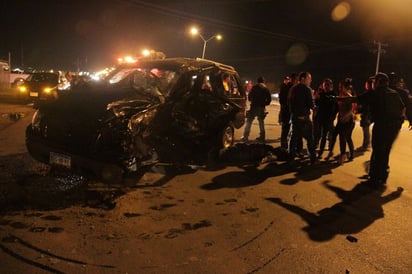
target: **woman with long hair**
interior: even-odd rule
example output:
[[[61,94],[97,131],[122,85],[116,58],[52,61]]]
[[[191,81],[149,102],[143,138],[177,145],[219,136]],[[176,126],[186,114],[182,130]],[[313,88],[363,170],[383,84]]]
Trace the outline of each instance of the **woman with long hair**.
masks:
[[[353,160],[354,154],[354,146],[352,138],[352,133],[355,125],[355,121],[356,105],[352,83],[352,78],[345,78],[344,80],[339,82],[339,96],[336,97],[337,101],[338,115],[337,123],[332,135],[330,142],[329,153],[326,160],[333,156],[333,151],[334,145],[337,137],[339,134],[340,154],[338,160],[339,164],[341,164],[348,159],[349,161]],[[346,155],[346,144],[348,144],[349,150],[349,155]]]

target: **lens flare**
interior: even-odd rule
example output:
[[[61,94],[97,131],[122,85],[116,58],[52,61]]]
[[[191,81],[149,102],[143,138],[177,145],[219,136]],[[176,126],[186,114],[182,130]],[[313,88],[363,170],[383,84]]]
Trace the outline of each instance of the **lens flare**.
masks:
[[[289,49],[286,54],[286,60],[287,64],[292,65],[299,65],[303,63],[306,59],[308,54],[308,49],[306,45],[299,43],[292,45]]]
[[[333,21],[341,21],[345,19],[350,13],[351,11],[351,7],[349,3],[347,2],[340,2],[340,3],[336,5],[334,9],[332,10],[331,17]]]

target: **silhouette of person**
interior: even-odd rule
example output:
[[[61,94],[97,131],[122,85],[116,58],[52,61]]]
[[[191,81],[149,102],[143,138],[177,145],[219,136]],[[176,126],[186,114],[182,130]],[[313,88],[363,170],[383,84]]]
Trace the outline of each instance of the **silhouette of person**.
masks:
[[[403,190],[399,186],[397,190],[390,193],[385,196],[381,196],[382,192],[376,191],[362,183],[357,184],[352,190],[346,191],[337,187],[331,186],[327,183],[323,183],[327,188],[335,192],[342,201],[328,208],[324,208],[316,213],[312,213],[305,209],[285,202],[278,198],[267,198],[267,199],[298,215],[307,222],[307,226],[302,229],[307,232],[310,239],[320,242],[331,240],[335,235],[342,234],[347,234],[358,233],[370,225],[376,220],[384,217],[382,205],[400,197]]]

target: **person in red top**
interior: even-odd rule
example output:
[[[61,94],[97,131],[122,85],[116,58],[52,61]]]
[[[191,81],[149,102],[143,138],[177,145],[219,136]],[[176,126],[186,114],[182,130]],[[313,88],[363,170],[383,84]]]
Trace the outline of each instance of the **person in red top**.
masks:
[[[336,140],[338,134],[339,136],[340,150],[340,154],[338,160],[339,164],[343,164],[343,162],[347,159],[350,161],[353,160],[354,154],[354,146],[352,138],[352,133],[355,126],[356,100],[353,93],[352,78],[347,78],[344,80],[339,82],[339,96],[336,97],[337,101],[338,117],[337,123],[332,135],[330,143],[329,153],[325,160],[328,160],[333,154],[333,150]],[[349,154],[347,158],[346,152],[346,144],[348,144],[349,150]]]

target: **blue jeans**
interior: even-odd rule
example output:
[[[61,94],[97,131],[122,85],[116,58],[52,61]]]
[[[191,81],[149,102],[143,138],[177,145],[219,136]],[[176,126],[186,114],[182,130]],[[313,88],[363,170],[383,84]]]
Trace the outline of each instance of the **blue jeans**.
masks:
[[[354,153],[354,146],[352,138],[352,133],[355,126],[355,120],[351,120],[347,122],[338,121],[336,126],[333,132],[331,137],[329,151],[333,151],[336,140],[338,135],[339,135],[340,154],[342,155],[346,154],[346,144],[348,144],[350,155],[350,157],[353,157]]]
[[[255,118],[257,117],[259,125],[260,132],[259,139],[263,140],[265,139],[265,135],[264,120],[266,116],[265,107],[254,107],[249,110],[246,115],[247,120],[246,121],[243,137],[244,140],[248,140],[252,123]]]

